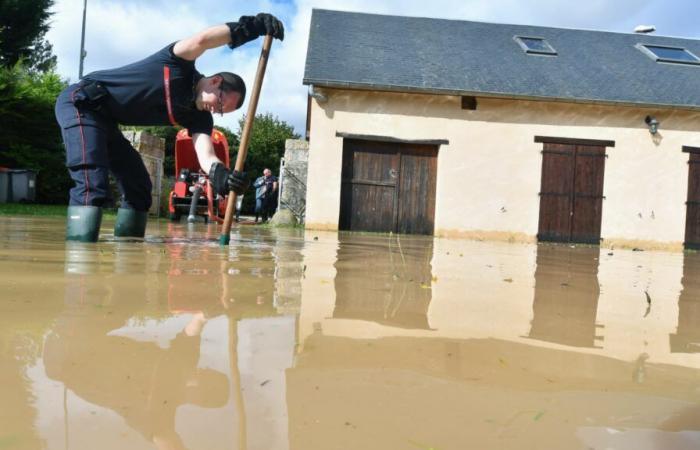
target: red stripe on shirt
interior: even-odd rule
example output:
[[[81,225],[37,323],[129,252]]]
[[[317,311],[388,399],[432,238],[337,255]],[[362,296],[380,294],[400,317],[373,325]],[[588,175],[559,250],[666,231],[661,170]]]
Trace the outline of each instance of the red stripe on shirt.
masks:
[[[178,126],[177,122],[176,122],[172,111],[172,107],[170,87],[170,69],[168,66],[164,66],[164,74],[165,99],[166,103],[168,116],[170,123],[174,126]]]

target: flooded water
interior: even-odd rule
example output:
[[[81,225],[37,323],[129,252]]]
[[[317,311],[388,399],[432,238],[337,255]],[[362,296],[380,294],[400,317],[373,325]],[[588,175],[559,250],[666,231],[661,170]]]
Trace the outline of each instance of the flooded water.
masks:
[[[105,233],[98,244],[65,243],[63,219],[0,218],[0,449],[293,449],[297,450],[362,449],[700,449],[700,254],[639,252],[558,245],[525,245],[402,236],[359,235],[245,227],[234,228],[230,247],[219,246],[216,225],[150,223],[145,242],[120,242]]]

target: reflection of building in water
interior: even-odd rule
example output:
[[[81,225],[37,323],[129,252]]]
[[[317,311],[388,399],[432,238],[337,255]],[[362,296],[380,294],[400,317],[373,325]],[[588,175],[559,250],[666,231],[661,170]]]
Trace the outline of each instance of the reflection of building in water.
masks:
[[[539,340],[579,347],[598,347],[595,341],[603,339],[595,333],[603,326],[596,324],[597,309],[600,292],[598,278],[599,256],[601,250],[597,247],[585,247],[573,248],[561,245],[539,244],[537,248],[533,310],[533,317],[528,337]]]
[[[664,421],[700,401],[697,385],[698,369],[666,365],[647,365],[647,378],[641,383],[632,377],[636,363],[578,351],[542,347],[497,339],[448,339],[437,337],[392,336],[375,339],[331,336],[316,332],[308,338],[292,369],[287,370],[287,402],[289,410],[291,449],[338,448],[336,444],[343,441],[343,448],[462,448],[551,449],[594,448],[580,432],[583,428],[595,431],[613,428],[630,442],[645,437],[658,443],[659,448],[695,448],[668,445],[676,436],[663,428]],[[638,429],[646,430],[646,436],[633,434]],[[611,447],[602,440],[595,448]],[[697,429],[697,425],[680,429]],[[615,448],[637,448],[628,445]]]
[[[670,340],[671,352],[676,353],[696,353],[700,352],[700,254],[695,253],[693,254],[685,253],[683,259],[683,275],[681,280],[682,288],[679,296],[678,305],[678,323],[676,333],[670,335]]]
[[[304,274],[304,267],[302,252],[304,242],[298,230],[278,229],[274,231],[276,238],[273,254],[273,260],[275,264],[274,279],[275,286],[273,303],[278,314],[298,314],[301,301],[301,281]]]
[[[358,243],[358,237],[353,235],[351,244],[344,245],[342,237],[337,255],[335,285],[336,298],[333,318],[344,319],[359,319],[402,328],[429,329],[427,313],[431,298],[431,260],[433,256],[432,242],[425,242],[419,246],[410,244],[410,239],[400,248],[400,241],[391,237],[385,251],[372,251],[368,258],[368,243]]]

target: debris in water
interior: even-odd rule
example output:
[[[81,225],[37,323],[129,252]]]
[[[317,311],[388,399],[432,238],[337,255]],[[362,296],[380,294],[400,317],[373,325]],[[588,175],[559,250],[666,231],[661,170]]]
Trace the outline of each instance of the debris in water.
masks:
[[[647,304],[647,308],[645,314],[644,313],[644,318],[645,318],[649,315],[651,307],[651,298],[647,291],[646,290],[644,291],[646,298]]]
[[[418,448],[425,450],[439,450],[437,447],[429,446],[411,439],[408,439],[408,442],[412,445]]]
[[[644,251],[643,249],[635,247],[636,248],[634,248],[631,250],[637,252]]]
[[[507,278],[502,280],[505,282],[512,283],[513,281],[513,279],[511,278]]]
[[[539,411],[533,418],[534,421],[538,421],[545,413],[544,411]]]
[[[268,379],[266,380],[261,383],[260,382],[260,386],[263,386],[270,382],[270,380]]]

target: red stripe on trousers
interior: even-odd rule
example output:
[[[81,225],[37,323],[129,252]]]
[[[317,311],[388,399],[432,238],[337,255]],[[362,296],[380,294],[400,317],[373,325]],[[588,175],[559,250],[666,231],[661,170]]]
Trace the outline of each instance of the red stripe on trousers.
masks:
[[[78,124],[80,129],[82,149],[83,163],[83,169],[86,188],[85,195],[85,206],[89,206],[88,203],[90,186],[89,188],[89,179],[86,166],[86,152],[85,139],[84,135],[82,122],[80,114],[77,108],[75,108],[74,98],[75,92],[81,87],[79,87],[71,93],[71,101],[73,102],[76,113],[76,117],[78,120]]]

